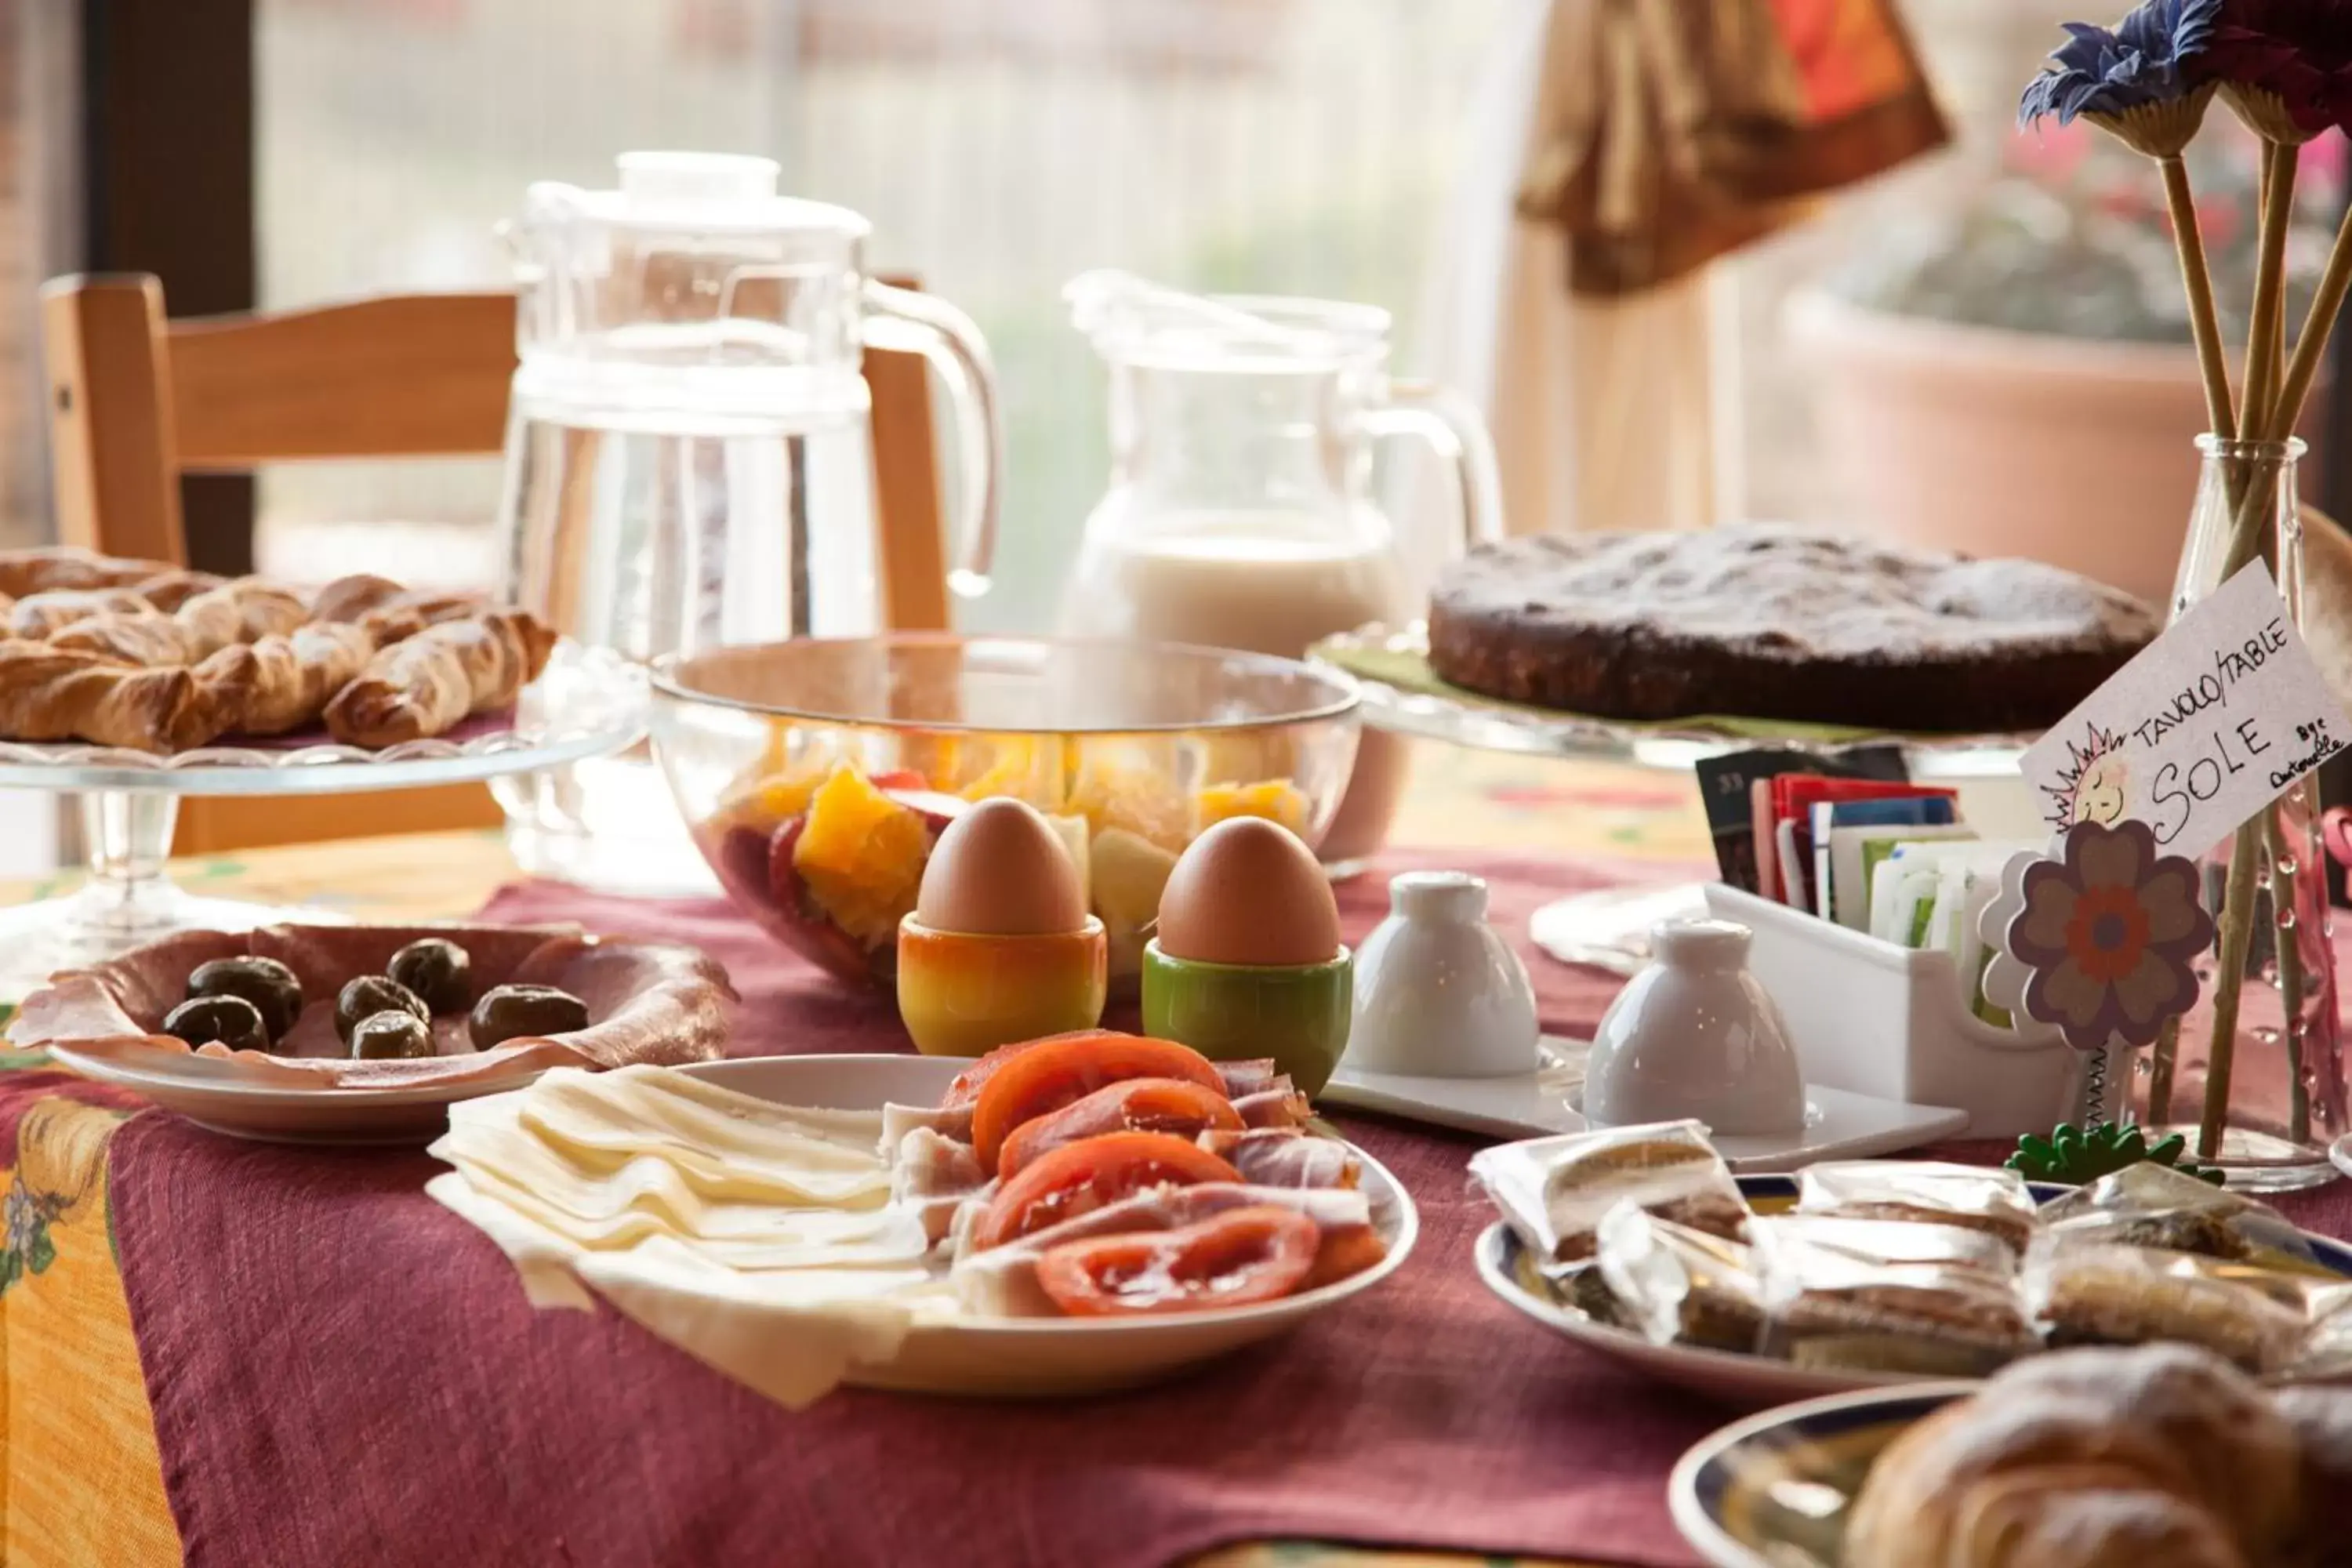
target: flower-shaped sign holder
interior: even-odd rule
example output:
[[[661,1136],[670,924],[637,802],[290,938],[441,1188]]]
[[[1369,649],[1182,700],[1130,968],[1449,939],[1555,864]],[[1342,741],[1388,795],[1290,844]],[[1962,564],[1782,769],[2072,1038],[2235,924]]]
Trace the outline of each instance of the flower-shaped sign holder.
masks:
[[[2189,858],[2159,854],[2147,824],[2128,818],[2112,825],[2082,821],[2056,835],[2044,854],[2021,853],[2005,867],[2000,893],[1986,909],[1980,931],[1993,952],[1985,978],[1986,998],[2016,1016],[2053,1027],[2072,1047],[2093,1055],[2091,1115],[2115,1115],[2102,1104],[2114,1053],[2153,1044],[2168,1023],[2193,1007],[2200,988],[2193,964],[2213,942],[2214,923],[2200,900],[2200,872]]]

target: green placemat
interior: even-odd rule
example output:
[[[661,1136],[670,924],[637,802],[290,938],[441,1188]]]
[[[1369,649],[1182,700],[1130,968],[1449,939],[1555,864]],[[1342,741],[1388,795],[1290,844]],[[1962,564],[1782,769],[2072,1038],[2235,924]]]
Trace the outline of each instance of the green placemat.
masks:
[[[1387,647],[1318,645],[1309,655],[1361,679],[1375,681],[1403,692],[1442,699],[1471,707],[1557,722],[1580,722],[1625,731],[1707,732],[1726,738],[1770,743],[1846,744],[1891,738],[1948,742],[1962,737],[1950,732],[1880,731],[1853,726],[1739,716],[1697,715],[1661,721],[1608,719],[1488,697],[1448,683],[1433,673],[1423,653]]]

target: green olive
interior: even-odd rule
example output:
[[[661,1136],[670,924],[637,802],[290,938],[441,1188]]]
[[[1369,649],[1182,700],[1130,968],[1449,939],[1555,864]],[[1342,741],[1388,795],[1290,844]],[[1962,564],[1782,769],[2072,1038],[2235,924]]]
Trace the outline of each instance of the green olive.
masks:
[[[471,1012],[468,1029],[476,1048],[486,1049],[514,1037],[567,1033],[586,1027],[589,1021],[586,1006],[579,998],[559,989],[529,985],[503,985],[486,993]]]
[[[236,995],[209,995],[187,1000],[175,1006],[163,1021],[163,1032],[195,1046],[216,1041],[233,1049],[268,1050],[269,1041],[260,1011],[249,1001]]]
[[[436,1054],[429,1025],[404,1009],[390,1008],[361,1019],[352,1029],[350,1043],[352,1058],[373,1059],[430,1057]]]
[[[409,943],[394,953],[385,967],[387,975],[423,1000],[433,1014],[464,1012],[470,999],[470,957],[463,948],[444,939],[425,938]]]
[[[370,974],[354,977],[340,990],[335,1007],[336,1033],[348,1046],[356,1025],[363,1019],[390,1009],[409,1013],[421,1022],[430,1024],[431,1013],[426,1005],[406,987],[385,976]]]
[[[198,966],[190,975],[185,992],[189,999],[216,996],[236,996],[251,1004],[258,1011],[269,1040],[276,1041],[291,1028],[302,1010],[304,997],[299,980],[289,967],[275,960],[260,957],[240,957],[211,961]]]

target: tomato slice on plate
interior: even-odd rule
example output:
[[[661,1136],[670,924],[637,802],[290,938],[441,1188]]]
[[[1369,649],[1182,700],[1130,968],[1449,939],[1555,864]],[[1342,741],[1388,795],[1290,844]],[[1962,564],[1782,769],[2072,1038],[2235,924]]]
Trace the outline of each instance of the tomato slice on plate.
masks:
[[[1323,1231],[1308,1278],[1302,1288],[1314,1289],[1343,1279],[1374,1267],[1387,1257],[1387,1246],[1370,1226],[1349,1226]]]
[[[972,1142],[983,1170],[994,1174],[1004,1141],[1023,1123],[1061,1109],[1109,1083],[1144,1078],[1178,1079],[1223,1094],[1223,1079],[1215,1066],[1192,1048],[1172,1041],[1129,1035],[1092,1033],[1045,1040],[1008,1057],[985,1078],[973,1108]]]
[[[1163,1132],[1118,1131],[1066,1144],[1035,1159],[1012,1179],[1002,1184],[972,1234],[975,1250],[991,1248],[1159,1185],[1186,1186],[1209,1182],[1238,1183],[1238,1173],[1231,1164],[1181,1137]]]
[[[1243,1127],[1241,1116],[1223,1093],[1180,1079],[1129,1079],[1090,1092],[1059,1110],[1024,1121],[1005,1139],[998,1157],[997,1174],[1008,1179],[1043,1154],[1083,1139],[1121,1130],[1168,1132],[1192,1139],[1212,1129],[1239,1133]]]
[[[1007,1044],[985,1054],[952,1080],[940,1103],[940,1109],[956,1109],[974,1104],[989,1079],[1013,1058],[1042,1046],[1070,1040],[1093,1037],[1114,1038],[1130,1037],[1115,1031],[1093,1029],[1071,1032]]]
[[[1035,1268],[1039,1286],[1066,1314],[1087,1317],[1133,1316],[1255,1304],[1288,1296],[1308,1278],[1317,1258],[1319,1232],[1315,1221],[1297,1211],[1270,1205],[1240,1208],[1176,1230],[1101,1237],[1067,1243],[1045,1250]]]

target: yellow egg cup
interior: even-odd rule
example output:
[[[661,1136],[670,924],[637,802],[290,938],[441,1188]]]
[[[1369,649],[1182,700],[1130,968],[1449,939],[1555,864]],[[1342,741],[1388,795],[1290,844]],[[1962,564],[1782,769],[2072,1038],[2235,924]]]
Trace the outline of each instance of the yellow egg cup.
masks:
[[[897,992],[901,1017],[919,1052],[932,1056],[979,1057],[1003,1045],[1097,1026],[1107,996],[1108,945],[1104,923],[1091,914],[1078,931],[1036,935],[985,935],[944,931],[925,927],[911,913],[901,921],[897,945]]]

